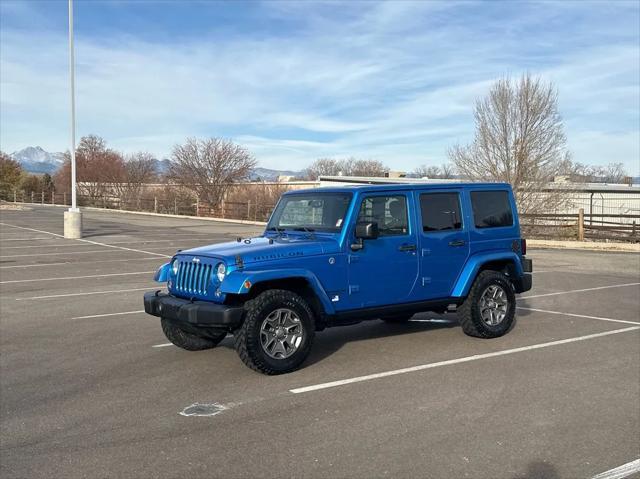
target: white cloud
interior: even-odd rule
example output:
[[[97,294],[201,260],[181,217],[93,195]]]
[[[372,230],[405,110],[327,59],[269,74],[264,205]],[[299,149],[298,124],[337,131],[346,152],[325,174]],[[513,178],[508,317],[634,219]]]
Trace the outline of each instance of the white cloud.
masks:
[[[346,4],[338,16],[333,1],[302,8],[303,2],[277,2],[269,5],[269,15],[303,23],[303,33],[270,37],[241,36],[219,39],[205,34],[182,41],[144,41],[133,36],[116,34],[106,39],[79,34],[77,38],[77,102],[79,135],[95,133],[105,137],[109,144],[124,151],[143,149],[165,157],[173,145],[189,136],[226,136],[248,145],[265,167],[301,168],[319,156],[358,156],[380,159],[399,169],[410,169],[424,162],[440,163],[446,159],[446,149],[454,143],[468,141],[473,133],[472,104],[498,76],[531,71],[553,80],[560,90],[560,107],[566,121],[569,144],[576,160],[587,164],[623,161],[632,172],[638,172],[639,70],[638,35],[633,33],[610,44],[588,40],[583,31],[594,32],[594,19],[586,19],[583,27],[548,37],[542,27],[564,12],[533,7],[506,20],[459,15],[472,5],[447,2],[397,2]],[[64,32],[19,30],[3,27],[0,49],[1,89],[0,147],[10,151],[37,143],[49,150],[64,150],[68,144],[67,40]],[[614,35],[614,29],[604,27],[592,35]],[[559,38],[566,43],[562,49],[552,43]],[[569,49],[570,37],[581,41]]]

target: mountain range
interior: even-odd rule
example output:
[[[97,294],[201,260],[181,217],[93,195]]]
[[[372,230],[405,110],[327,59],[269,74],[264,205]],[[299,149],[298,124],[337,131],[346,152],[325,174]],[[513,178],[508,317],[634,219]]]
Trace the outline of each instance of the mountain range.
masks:
[[[11,158],[18,162],[24,170],[30,173],[43,174],[45,173],[52,174],[64,163],[63,153],[54,153],[48,152],[38,146],[33,147],[31,146],[10,154]]]
[[[48,152],[39,146],[30,146],[21,150],[11,153],[10,157],[19,163],[26,172],[37,174],[54,174],[63,163],[64,159],[63,153],[53,152]],[[301,171],[280,170],[256,167],[250,175],[250,179],[254,181],[258,180],[271,181],[276,180],[278,176],[286,176],[299,177],[303,175]],[[166,159],[156,160],[156,170],[161,174],[166,172],[169,168],[171,164],[170,160]]]

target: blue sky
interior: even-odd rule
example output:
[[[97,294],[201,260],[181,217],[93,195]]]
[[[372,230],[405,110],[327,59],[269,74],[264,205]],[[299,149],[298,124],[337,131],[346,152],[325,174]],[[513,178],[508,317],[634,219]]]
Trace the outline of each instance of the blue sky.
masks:
[[[500,76],[530,72],[556,84],[570,150],[575,160],[589,165],[623,161],[631,174],[640,173],[640,1],[471,2],[403,1],[382,2],[284,1],[275,2],[155,1],[75,1],[78,136],[94,133],[104,137],[111,146],[124,152],[145,150],[166,158],[174,144],[190,136],[226,136],[250,148],[264,168],[301,169],[317,158],[354,156],[381,160],[394,169],[410,170],[421,164],[444,163],[448,146],[469,141],[473,134],[473,103]],[[33,144],[54,152],[68,149],[67,1],[0,1],[0,147],[8,153]]]

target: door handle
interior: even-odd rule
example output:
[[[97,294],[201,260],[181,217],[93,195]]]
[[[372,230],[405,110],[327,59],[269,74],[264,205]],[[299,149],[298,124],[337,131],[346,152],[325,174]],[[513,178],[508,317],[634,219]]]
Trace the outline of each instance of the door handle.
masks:
[[[416,245],[410,244],[407,244],[399,246],[398,250],[403,252],[416,251],[417,248]]]
[[[466,244],[464,240],[455,240],[448,243],[448,245],[452,247],[464,246]]]

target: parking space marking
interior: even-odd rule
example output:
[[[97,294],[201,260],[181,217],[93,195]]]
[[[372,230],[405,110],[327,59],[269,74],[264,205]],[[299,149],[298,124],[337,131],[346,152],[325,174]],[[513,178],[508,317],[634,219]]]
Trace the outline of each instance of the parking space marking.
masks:
[[[137,310],[135,311],[120,312],[114,313],[101,314],[93,315],[81,316],[77,317],[73,317],[70,319],[86,319],[102,317],[115,316],[122,315],[137,314],[146,312],[143,310]]]
[[[76,241],[80,241],[103,246],[114,248],[116,249],[143,253],[167,258],[171,258],[173,256],[143,250],[131,248],[124,247],[115,245],[111,245],[106,243],[102,243],[94,241],[83,239],[79,239]]]
[[[26,241],[45,240],[51,240],[54,238],[42,237],[35,237],[33,238],[0,238],[0,242],[9,241]]]
[[[29,297],[23,298],[15,298],[16,301],[36,300],[58,298],[66,297],[81,296],[101,294],[115,293],[122,292],[130,292],[148,290],[154,290],[153,286],[149,286],[145,288],[122,289],[118,290],[98,291],[89,292],[71,293],[51,295]]]
[[[11,227],[24,230],[36,232],[46,234],[52,235],[57,237],[64,238],[64,236],[59,234],[41,230],[30,228],[14,225],[6,223],[0,222],[0,225],[5,226]]]
[[[3,250],[10,249],[20,249],[35,248],[54,247],[52,248],[68,247],[89,246],[87,243],[87,245],[69,244],[54,244],[50,245],[38,245],[16,246],[3,246],[2,248]]]
[[[580,289],[549,293],[534,295],[520,296],[521,299],[526,299],[560,295],[572,293],[584,292],[600,290],[607,289],[625,287],[636,286],[640,285],[640,281],[635,283],[629,283],[614,285],[597,287]]]
[[[158,257],[144,257],[142,258],[133,258],[115,259],[109,260],[87,261],[69,261],[53,263],[34,264],[20,265],[4,266],[0,266],[0,269],[22,268],[43,267],[49,266],[68,265],[68,264],[75,265],[84,264],[91,263],[89,264],[102,263],[125,262],[146,261],[151,260],[158,261]]]
[[[142,272],[113,273],[96,275],[88,275],[67,277],[47,278],[28,279],[18,280],[0,281],[0,284],[21,283],[31,282],[46,281],[62,280],[79,279],[92,278],[105,277],[122,276],[131,275],[148,274],[155,273],[155,271],[146,271]]]
[[[64,255],[91,254],[89,253],[115,253],[115,251],[104,249],[100,250],[96,250],[82,251],[74,252],[76,251],[68,252],[40,253],[36,254],[36,253],[23,254],[13,255],[4,255],[0,256],[0,258],[7,258],[32,257],[36,256],[39,257],[45,256]]]
[[[622,479],[638,472],[640,472],[640,459],[637,459],[628,463],[613,469],[606,471],[595,476],[591,479]]]
[[[171,256],[166,255],[158,253],[152,252],[136,249],[107,244],[85,239],[76,239],[72,241],[79,241],[92,244],[124,250],[137,252],[163,257],[170,258]],[[36,229],[23,227],[0,222],[0,225],[2,225],[25,230],[33,231],[46,234],[49,234],[57,237],[64,238],[64,236],[59,234]]]
[[[151,346],[154,348],[160,348],[164,347],[173,346],[173,343],[162,343],[164,344],[159,344]]]
[[[622,323],[629,324],[640,325],[640,322],[624,320],[609,318],[599,317],[570,313],[554,311],[538,309],[534,308],[523,307],[517,306],[517,309],[522,309],[522,310],[538,312],[542,313],[551,314],[561,315],[574,317],[591,319],[612,322]]]
[[[294,394],[298,394],[320,390],[361,382],[392,376],[425,370],[439,367],[452,365],[496,357],[534,350],[582,341],[623,333],[640,330],[640,325],[631,327],[559,340],[499,351],[431,363],[405,368],[351,378],[292,389],[288,390]]]

